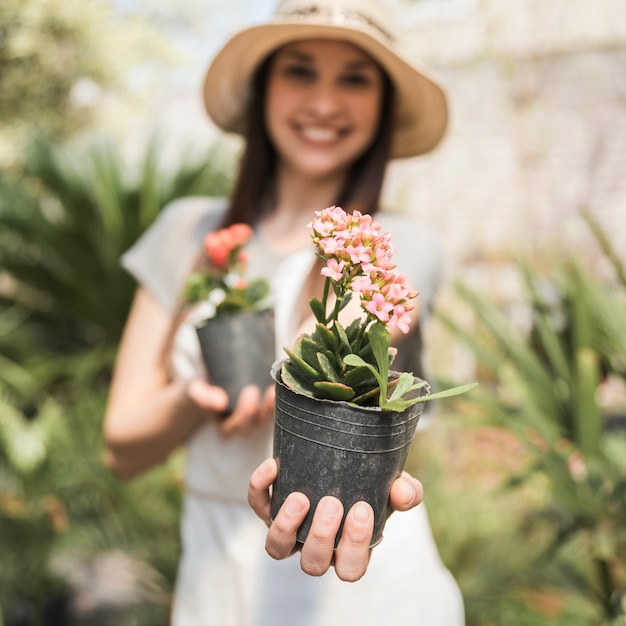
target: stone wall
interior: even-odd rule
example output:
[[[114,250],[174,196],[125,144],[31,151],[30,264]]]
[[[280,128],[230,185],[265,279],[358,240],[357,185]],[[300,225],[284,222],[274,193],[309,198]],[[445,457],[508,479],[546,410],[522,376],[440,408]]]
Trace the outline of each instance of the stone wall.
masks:
[[[448,280],[438,304],[447,309],[457,305],[450,288],[454,279],[462,279],[509,308],[513,320],[522,325],[528,323],[522,301],[520,280],[510,259],[518,253],[545,265],[556,262],[569,252],[584,258],[599,272],[607,269],[588,226],[579,214],[586,207],[605,229],[621,258],[626,261],[626,1],[617,0],[457,0],[461,11],[443,18],[420,19],[419,3],[403,0],[412,9],[404,15],[410,31],[407,53],[434,71],[448,89],[452,118],[445,142],[431,155],[393,163],[385,193],[387,203],[420,216],[438,232],[448,255]],[[428,338],[437,345],[435,367],[462,380],[472,378],[474,359],[459,346],[445,343],[436,324]]]
[[[496,259],[516,248],[549,254],[550,250],[579,248],[589,242],[589,232],[578,216],[581,208],[587,206],[609,232],[618,250],[626,252],[626,162],[626,2],[612,0],[542,3],[537,0],[486,0],[474,3],[462,18],[415,23],[408,38],[411,57],[422,59],[444,83],[450,96],[451,122],[445,142],[431,155],[392,164],[386,195],[388,202],[424,217],[441,235],[452,262],[465,264],[474,260]]]

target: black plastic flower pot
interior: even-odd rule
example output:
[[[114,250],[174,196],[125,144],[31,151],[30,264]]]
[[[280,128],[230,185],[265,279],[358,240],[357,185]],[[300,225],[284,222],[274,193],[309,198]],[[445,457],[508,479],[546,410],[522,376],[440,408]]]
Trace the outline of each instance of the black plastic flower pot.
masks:
[[[371,547],[381,541],[386,520],[391,512],[389,497],[392,484],[404,468],[419,418],[423,409],[423,403],[414,404],[403,412],[383,411],[376,407],[362,407],[343,402],[317,399],[295,393],[283,383],[280,377],[280,360],[271,368],[276,390],[274,445],[274,455],[278,463],[278,476],[273,486],[271,512],[272,520],[289,494],[295,491],[303,492],[309,499],[312,507],[298,531],[297,540],[303,543],[308,534],[316,506],[323,496],[333,495],[343,503],[344,516],[357,501],[366,501],[373,507],[375,519]],[[416,393],[423,395],[429,393],[426,385]],[[343,519],[337,539],[342,535]]]
[[[227,391],[229,399],[228,413],[233,410],[243,387],[252,384],[256,385],[263,391],[272,384],[270,373],[275,357],[274,311],[267,310],[218,316],[204,321],[195,327],[199,340],[203,358],[211,382]]]

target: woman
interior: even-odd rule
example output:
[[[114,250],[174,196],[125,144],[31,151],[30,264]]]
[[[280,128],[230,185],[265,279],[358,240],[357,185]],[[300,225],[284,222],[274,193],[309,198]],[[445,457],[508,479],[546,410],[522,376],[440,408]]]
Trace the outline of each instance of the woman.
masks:
[[[242,221],[253,225],[255,235],[247,250],[253,275],[271,277],[279,346],[290,345],[300,332],[310,327],[307,300],[321,291],[321,280],[306,226],[316,210],[335,204],[349,210],[377,213],[387,159],[423,154],[438,144],[446,127],[447,111],[443,90],[397,54],[385,10],[373,1],[336,0],[312,4],[301,0],[284,0],[270,22],[244,30],[230,40],[213,61],[205,79],[205,104],[212,119],[223,129],[242,133],[247,141],[231,199],[189,198],[174,202],[122,261],[140,284],[123,337],[105,421],[109,465],[122,477],[129,478],[163,460],[182,443],[187,449],[186,493],[182,524],[183,548],[173,614],[174,626],[214,624],[218,626],[376,624],[462,625],[464,612],[458,588],[438,557],[421,502],[421,484],[405,473],[393,486],[390,503],[398,512],[389,519],[382,544],[369,554],[373,518],[370,505],[358,502],[349,513],[338,549],[332,548],[342,511],[335,498],[324,499],[317,508],[312,530],[298,557],[288,558],[295,550],[295,532],[310,505],[301,493],[290,496],[271,526],[268,513],[269,489],[277,470],[271,456],[273,389],[244,388],[234,411],[225,419],[218,417],[228,403],[225,392],[204,380],[194,328],[180,313],[179,293],[200,249],[204,234],[212,229]],[[399,249],[398,265],[421,293],[413,326],[423,325],[439,280],[440,260],[438,244],[424,227],[386,212],[376,215]],[[419,333],[398,344],[403,365],[418,361]],[[332,566],[336,575],[321,576]],[[268,533],[255,514],[270,526]]]

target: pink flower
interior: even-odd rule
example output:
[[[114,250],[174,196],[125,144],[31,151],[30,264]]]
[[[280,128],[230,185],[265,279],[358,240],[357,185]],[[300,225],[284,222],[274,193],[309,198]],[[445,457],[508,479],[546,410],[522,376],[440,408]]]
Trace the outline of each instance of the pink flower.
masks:
[[[365,263],[370,261],[371,255],[370,249],[360,244],[358,245],[348,245],[345,249],[350,258],[351,262],[355,265],[359,263]]]
[[[207,255],[211,263],[218,268],[225,268],[228,263],[229,256],[231,249],[229,238],[219,231],[208,233],[205,238],[204,242]]]
[[[327,260],[326,266],[322,269],[320,273],[325,276],[338,283],[343,277],[342,271],[345,266],[345,262],[341,261],[339,263],[336,259],[332,258]]]
[[[227,270],[229,265],[237,260],[237,256],[234,253],[246,243],[252,235],[252,229],[248,224],[239,223],[217,231],[211,232],[206,235],[204,240],[205,250],[210,261],[216,268]]]
[[[379,293],[375,293],[370,300],[366,301],[363,305],[366,311],[370,313],[381,321],[387,323],[390,319],[389,313],[393,310],[393,304],[386,301],[383,295]]]
[[[405,307],[401,305],[393,307],[393,313],[390,317],[389,322],[389,327],[397,327],[405,334],[409,333],[410,327],[411,319]]]
[[[358,276],[350,283],[350,287],[354,292],[364,294],[368,294],[374,291],[379,291],[379,287],[378,284],[374,283],[369,276]]]

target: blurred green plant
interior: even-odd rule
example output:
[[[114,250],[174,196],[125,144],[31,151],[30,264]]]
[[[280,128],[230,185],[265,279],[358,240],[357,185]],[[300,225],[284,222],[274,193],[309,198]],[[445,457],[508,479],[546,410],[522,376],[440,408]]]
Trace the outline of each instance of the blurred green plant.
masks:
[[[69,591],[68,574],[55,567],[55,560],[72,563],[120,549],[153,570],[151,595],[143,594],[143,603],[127,607],[127,619],[119,617],[117,624],[137,624],[131,617],[136,611],[160,608],[162,619],[144,624],[167,623],[168,599],[172,589],[179,552],[177,522],[181,502],[180,471],[174,462],[132,485],[125,485],[116,480],[102,461],[101,417],[107,394],[103,391],[79,390],[61,403],[51,398],[41,405],[34,416],[25,417],[0,395],[0,572],[0,602],[9,624],[19,615],[33,625],[42,623],[45,608]]]
[[[104,97],[113,94],[117,102],[137,96],[137,85],[129,89],[129,69],[140,66],[143,71],[143,89],[147,91],[151,81],[161,80],[181,52],[180,46],[147,12],[130,15],[121,13],[119,5],[111,0],[94,0],[78,4],[70,0],[3,0],[0,4],[0,117],[0,169],[18,169],[21,163],[21,153],[31,134],[37,131],[59,140],[67,139],[94,124],[103,111]]]
[[[45,389],[56,380],[67,378],[87,382],[109,369],[129,309],[135,286],[132,277],[119,265],[119,258],[152,222],[166,203],[177,197],[201,193],[220,195],[228,191],[229,181],[222,171],[215,151],[182,163],[174,170],[164,168],[160,162],[158,140],[151,142],[136,168],[131,168],[109,142],[93,142],[82,152],[71,153],[41,136],[32,145],[27,161],[27,175],[19,179],[0,177],[0,311],[12,311],[11,316],[24,320],[16,332],[0,337],[0,354],[11,356],[13,361],[28,369]]]
[[[167,624],[168,596],[173,587],[179,553],[178,524],[181,502],[180,466],[177,458],[127,485],[117,480],[102,462],[102,425],[110,370],[135,287],[133,280],[119,264],[119,256],[144,232],[167,202],[181,196],[197,194],[224,195],[231,184],[223,172],[227,165],[215,150],[188,158],[174,169],[164,167],[156,138],[133,168],[109,142],[92,142],[82,151],[71,152],[41,135],[32,145],[21,178],[0,173],[0,538],[0,605],[9,626],[27,609],[27,623],[37,624],[48,600],[68,588],[65,578],[54,566],[54,561],[76,557],[79,561],[117,549],[148,565],[156,575],[158,601],[147,601],[115,619],[116,625]]]
[[[534,529],[549,533],[545,551],[535,559],[536,568],[554,567],[554,582],[577,591],[597,607],[597,619],[593,623],[624,623],[626,587],[626,436],[608,428],[607,416],[597,397],[602,384],[611,377],[624,379],[626,372],[626,293],[623,267],[605,237],[600,237],[598,226],[589,215],[585,216],[614,267],[616,278],[610,285],[597,280],[576,258],[567,259],[547,276],[534,271],[528,262],[518,261],[518,267],[527,291],[531,322],[529,331],[515,326],[496,304],[461,282],[456,285],[456,295],[470,310],[475,323],[469,328],[450,314],[439,310],[438,319],[469,347],[490,383],[484,383],[468,399],[489,424],[507,428],[525,445],[530,457],[529,465],[511,480],[508,487],[519,488],[534,482],[541,485],[545,497],[541,505],[529,511],[527,523]]]

